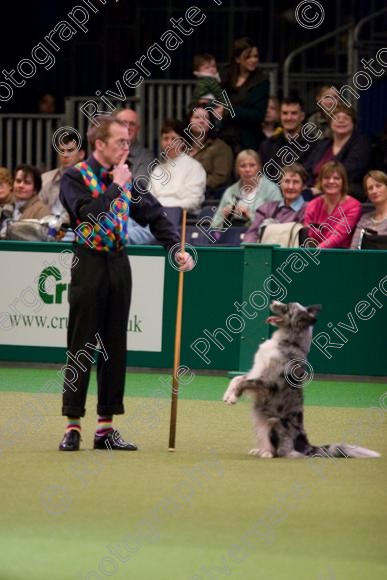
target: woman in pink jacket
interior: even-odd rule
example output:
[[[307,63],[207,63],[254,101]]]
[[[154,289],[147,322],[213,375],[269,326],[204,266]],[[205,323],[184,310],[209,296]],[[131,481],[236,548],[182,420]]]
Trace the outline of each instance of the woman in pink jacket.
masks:
[[[340,162],[330,161],[321,168],[319,175],[319,188],[322,194],[309,203],[305,212],[304,224],[308,229],[308,237],[317,241],[320,248],[349,248],[354,231],[362,213],[362,208],[360,202],[348,194],[348,180],[346,170]]]

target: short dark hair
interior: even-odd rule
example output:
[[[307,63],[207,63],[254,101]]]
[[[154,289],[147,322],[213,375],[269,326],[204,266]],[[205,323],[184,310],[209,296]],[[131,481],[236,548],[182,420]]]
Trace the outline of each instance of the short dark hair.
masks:
[[[163,122],[161,128],[161,134],[165,134],[167,133],[174,132],[179,136],[183,138],[185,137],[185,133],[184,132],[185,126],[183,122],[177,119],[173,118],[166,118]]]
[[[283,166],[281,170],[285,173],[283,174],[289,173],[293,173],[299,175],[302,180],[303,183],[305,184],[308,178],[308,175],[305,169],[301,163],[296,162],[288,166]]]
[[[281,108],[283,104],[287,105],[298,104],[303,112],[305,110],[305,106],[303,101],[300,97],[296,96],[290,96],[283,99],[282,98],[281,104]]]
[[[21,164],[16,167],[14,175],[15,178],[18,171],[22,171],[24,176],[31,176],[33,180],[34,189],[38,194],[40,191],[42,186],[41,171],[37,167],[30,165],[25,164]]]
[[[109,117],[105,115],[100,115],[93,118],[98,122],[98,125],[93,124],[89,126],[87,133],[88,142],[92,150],[94,151],[95,145],[97,139],[104,141],[110,136],[110,128],[112,124],[117,124],[123,126],[127,130],[127,125],[122,121],[119,120],[115,117]]]
[[[207,53],[200,53],[202,54],[198,54],[194,55],[193,62],[193,69],[194,71],[198,70],[198,68],[204,64],[214,61],[216,62],[215,56],[211,54]]]
[[[67,145],[71,143],[71,142],[75,142],[78,150],[85,150],[84,140],[80,136],[79,134],[73,131],[70,131],[60,139],[62,145],[63,144]]]

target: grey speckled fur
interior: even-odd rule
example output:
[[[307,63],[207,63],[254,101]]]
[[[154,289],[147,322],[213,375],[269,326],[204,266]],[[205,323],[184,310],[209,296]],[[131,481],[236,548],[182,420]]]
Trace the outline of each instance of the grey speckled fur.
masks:
[[[240,396],[246,391],[253,396],[253,413],[258,444],[257,448],[251,450],[250,454],[265,458],[280,457],[288,457],[297,458],[309,456],[354,457],[379,457],[380,453],[360,447],[338,444],[315,446],[310,444],[304,429],[304,419],[303,382],[306,376],[307,357],[311,346],[313,326],[316,321],[317,312],[322,308],[317,305],[305,307],[298,303],[284,304],[274,300],[270,306],[273,315],[267,320],[278,328],[271,337],[260,345],[254,359],[254,364],[248,374],[233,378],[222,400],[228,404],[235,404]]]

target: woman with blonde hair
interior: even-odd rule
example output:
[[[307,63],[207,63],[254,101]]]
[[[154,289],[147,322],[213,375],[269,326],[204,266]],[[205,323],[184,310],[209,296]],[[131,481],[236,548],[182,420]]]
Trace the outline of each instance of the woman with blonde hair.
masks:
[[[237,156],[235,163],[235,171],[239,177],[238,181],[226,189],[222,197],[219,205],[211,224],[213,228],[221,228],[225,218],[230,220],[234,218],[245,221],[248,226],[254,219],[257,208],[265,202],[270,201],[281,201],[282,197],[278,185],[271,181],[264,175],[261,174],[262,166],[260,158],[254,150],[249,149],[241,151]]]
[[[352,240],[351,249],[359,249],[361,231],[364,229],[374,230],[377,234],[387,235],[387,174],[378,170],[371,170],[365,176],[363,182],[363,186],[369,200],[374,206],[376,210],[367,213],[363,215],[358,223]]]
[[[349,195],[348,178],[344,167],[339,161],[331,161],[322,166],[319,174],[318,185],[322,195],[309,202],[305,214],[304,224],[308,228],[308,237],[316,241],[319,248],[349,248],[354,231],[362,212],[362,207],[359,201]]]

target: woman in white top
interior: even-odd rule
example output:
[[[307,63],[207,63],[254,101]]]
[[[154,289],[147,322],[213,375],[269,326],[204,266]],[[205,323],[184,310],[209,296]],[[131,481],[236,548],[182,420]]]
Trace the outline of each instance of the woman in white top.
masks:
[[[163,206],[185,208],[190,212],[197,212],[203,203],[207,177],[204,169],[201,164],[187,154],[191,147],[185,139],[184,124],[180,121],[173,119],[166,119],[163,123],[161,130],[161,146],[163,150],[160,155],[162,159],[161,163],[152,170],[150,177],[149,190],[159,201]]]
[[[212,227],[217,228],[222,227],[225,218],[231,220],[235,218],[245,221],[249,226],[254,219],[257,208],[265,202],[270,201],[282,201],[282,196],[278,185],[268,179],[265,175],[261,174],[262,168],[261,160],[255,150],[250,149],[242,151],[236,156],[235,169],[240,179],[225,191],[212,221]]]
[[[358,249],[360,241],[361,231],[366,228],[376,231],[379,234],[383,234],[387,235],[387,176],[384,172],[377,170],[371,170],[365,176],[363,182],[364,189],[370,201],[375,206],[375,211],[364,214],[358,222],[351,244],[351,249]]]

